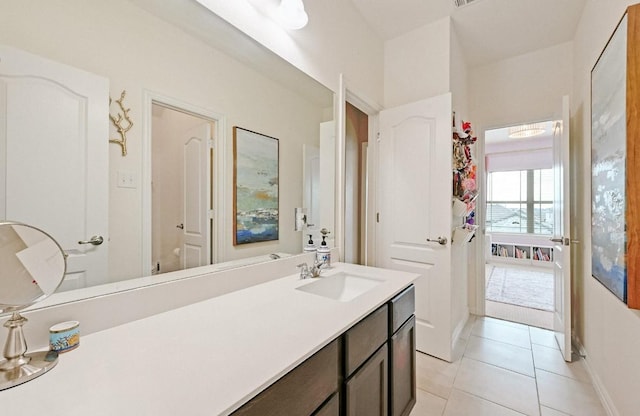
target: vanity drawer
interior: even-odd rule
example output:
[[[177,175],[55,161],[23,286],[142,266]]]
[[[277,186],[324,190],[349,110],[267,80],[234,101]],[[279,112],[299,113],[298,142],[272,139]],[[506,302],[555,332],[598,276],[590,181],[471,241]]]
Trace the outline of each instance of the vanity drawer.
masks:
[[[378,349],[388,338],[388,306],[385,304],[358,323],[346,332],[344,336],[345,366],[345,377],[348,377]]]
[[[292,370],[275,383],[259,394],[233,413],[233,415],[252,416],[274,416],[278,415],[299,416],[309,416],[324,403],[332,394],[338,390],[339,374],[340,370],[339,361],[339,339],[337,339]]]
[[[415,289],[413,285],[411,285],[392,299],[389,303],[390,311],[390,327],[389,336],[393,335],[414,313],[415,309]]]

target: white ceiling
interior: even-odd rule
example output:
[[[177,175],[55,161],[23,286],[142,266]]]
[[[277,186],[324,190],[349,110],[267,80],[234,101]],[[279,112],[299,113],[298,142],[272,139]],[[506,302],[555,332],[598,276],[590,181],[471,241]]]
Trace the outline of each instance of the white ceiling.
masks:
[[[471,68],[548,47],[572,40],[586,0],[476,0],[466,6],[455,8],[453,0],[351,0],[364,18],[383,40],[389,40],[450,15],[454,29],[458,36],[468,64]]]
[[[553,129],[555,121],[551,121],[547,121],[536,123],[537,127],[544,128],[544,133],[528,138],[509,138],[510,130],[511,128],[520,126],[514,126],[495,129],[487,130],[485,133],[485,144],[500,144],[512,142],[527,142],[529,141],[534,142],[553,138]]]

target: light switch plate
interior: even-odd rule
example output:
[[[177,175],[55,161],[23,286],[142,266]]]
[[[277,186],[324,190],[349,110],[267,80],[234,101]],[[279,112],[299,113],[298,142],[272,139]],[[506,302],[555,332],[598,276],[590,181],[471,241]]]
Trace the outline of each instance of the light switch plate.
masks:
[[[118,171],[117,176],[117,187],[122,188],[137,188],[137,182],[135,173],[131,172],[126,172]]]

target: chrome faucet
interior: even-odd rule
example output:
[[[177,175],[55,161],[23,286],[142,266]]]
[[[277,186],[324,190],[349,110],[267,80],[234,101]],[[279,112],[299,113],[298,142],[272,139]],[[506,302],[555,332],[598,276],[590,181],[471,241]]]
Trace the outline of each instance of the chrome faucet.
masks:
[[[311,268],[307,264],[306,262],[297,265],[298,268],[300,268],[300,279],[313,278],[319,277],[322,271],[322,267],[325,263],[321,261],[316,260]]]
[[[297,267],[300,268],[300,279],[304,279],[313,277],[310,272],[308,266],[306,262],[304,263],[298,264]]]
[[[312,277],[319,277],[321,273],[322,270],[321,269],[325,264],[325,262],[323,261],[316,260],[314,263],[313,267],[310,270]]]

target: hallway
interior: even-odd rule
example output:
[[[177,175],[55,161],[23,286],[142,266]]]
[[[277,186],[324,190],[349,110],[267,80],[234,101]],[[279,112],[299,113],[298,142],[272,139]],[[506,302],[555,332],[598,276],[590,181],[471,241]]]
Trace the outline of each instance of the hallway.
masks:
[[[584,361],[580,359],[568,364],[562,358],[552,332],[542,329],[486,317],[476,317],[472,315],[463,331],[456,349],[456,361],[449,363],[418,352],[417,361],[417,403],[410,416],[519,416],[523,415],[548,416],[575,416],[606,415],[592,384]]]

